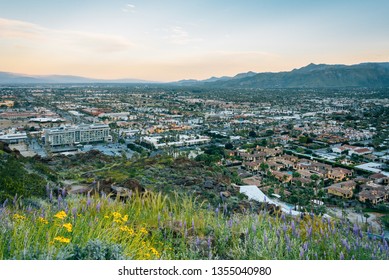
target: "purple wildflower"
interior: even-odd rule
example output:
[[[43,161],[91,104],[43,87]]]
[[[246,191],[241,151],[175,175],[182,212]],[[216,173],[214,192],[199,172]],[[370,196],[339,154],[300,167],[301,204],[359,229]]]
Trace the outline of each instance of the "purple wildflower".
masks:
[[[215,215],[217,216],[219,212],[219,208],[217,207],[215,210]]]
[[[101,203],[99,202],[96,206],[97,213],[98,212],[100,212],[101,207]]]
[[[233,224],[233,221],[231,217],[228,221],[228,227],[231,228],[232,228]]]
[[[342,251],[340,254],[340,260],[344,260],[344,255]]]
[[[310,239],[312,232],[312,227],[311,225],[308,229],[307,234],[307,235]]]
[[[302,248],[300,248],[300,254],[299,255],[300,259],[303,259],[304,255],[304,249]]]
[[[346,246],[347,251],[350,251],[350,244],[348,244],[347,239],[342,239],[342,243],[345,248]]]
[[[200,240],[197,236],[196,238],[196,242],[195,243],[196,247],[199,247],[200,243]]]
[[[13,199],[13,204],[15,207],[17,200],[17,195],[16,193]]]
[[[49,201],[52,202],[53,200],[53,193],[51,189],[49,196]]]
[[[62,197],[65,197],[66,195],[66,189],[64,188],[62,188]]]
[[[58,207],[59,208],[61,208],[61,204],[63,200],[61,194],[59,194],[57,199]]]
[[[308,243],[306,242],[304,242],[303,247],[304,251],[307,251],[308,249]]]
[[[359,236],[359,228],[357,224],[354,224],[353,228],[353,232],[355,236]]]
[[[267,244],[268,242],[268,238],[265,232],[264,237],[264,243]]]
[[[73,217],[76,217],[77,215],[77,208],[73,207],[75,208],[72,208],[72,213]]]
[[[91,200],[89,197],[86,204],[87,206],[88,209],[91,204]]]

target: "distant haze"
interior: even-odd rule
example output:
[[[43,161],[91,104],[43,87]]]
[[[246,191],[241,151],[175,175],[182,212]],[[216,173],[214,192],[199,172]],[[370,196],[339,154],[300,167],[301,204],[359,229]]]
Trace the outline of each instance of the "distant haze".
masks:
[[[317,1],[299,0],[294,1],[282,0],[209,1],[205,0],[188,1],[170,0],[165,1],[149,0],[93,0],[74,1],[16,0],[12,1],[0,1],[0,71],[33,75],[67,75],[89,77],[95,79],[120,79],[127,78],[154,81],[175,81],[185,79],[206,79],[213,76],[222,77],[250,71],[257,72],[270,72],[289,71],[311,63],[348,64],[389,61],[389,16],[389,1],[383,0],[362,1],[336,0]]]

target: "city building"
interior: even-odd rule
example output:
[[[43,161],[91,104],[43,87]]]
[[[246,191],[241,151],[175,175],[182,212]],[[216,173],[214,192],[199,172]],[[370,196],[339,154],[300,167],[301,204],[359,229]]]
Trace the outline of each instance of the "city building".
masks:
[[[49,129],[45,130],[45,140],[47,145],[54,146],[69,145],[108,141],[108,142],[112,141],[112,137],[109,135],[110,130],[109,126],[105,124],[93,124],[91,125],[83,125],[71,127],[61,127],[53,129]]]
[[[23,133],[19,133],[11,134],[0,135],[0,141],[10,144],[18,144],[26,141],[27,139],[27,135],[24,131]]]

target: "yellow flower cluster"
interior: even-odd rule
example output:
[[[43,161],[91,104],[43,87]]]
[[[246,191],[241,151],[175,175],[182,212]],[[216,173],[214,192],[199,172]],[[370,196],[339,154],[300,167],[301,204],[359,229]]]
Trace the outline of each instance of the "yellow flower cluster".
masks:
[[[22,220],[25,220],[26,218],[27,217],[18,214],[14,214],[13,217],[15,220],[20,220],[18,221]]]
[[[65,211],[61,211],[59,212],[55,215],[54,216],[54,217],[59,219],[62,220],[67,217],[67,215]]]
[[[150,249],[151,253],[157,257],[160,257],[160,253],[153,247],[150,247]]]
[[[48,220],[44,219],[46,218],[40,217],[39,216],[38,221],[43,224],[48,224]]]
[[[63,226],[68,232],[72,232],[72,224],[70,223],[65,223],[67,224],[63,224]]]
[[[128,220],[128,215],[126,215],[122,216],[119,212],[113,212],[112,215],[114,219],[114,222],[121,224],[127,222]]]
[[[134,230],[130,228],[127,226],[121,226],[120,229],[121,231],[126,232],[131,236],[133,236],[135,234]]]
[[[148,234],[148,231],[143,227],[139,230],[141,234]]]
[[[58,236],[54,238],[54,241],[57,241],[61,243],[70,243],[70,239],[69,238],[61,237],[63,236]]]

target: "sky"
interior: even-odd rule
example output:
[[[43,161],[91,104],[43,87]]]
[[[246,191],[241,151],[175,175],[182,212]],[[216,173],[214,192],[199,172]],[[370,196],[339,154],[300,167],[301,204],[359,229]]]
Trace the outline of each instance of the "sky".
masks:
[[[385,0],[309,0],[187,0],[35,0],[0,0],[0,71],[37,75],[60,74],[109,79],[122,78],[131,78],[155,81],[174,81],[184,79],[204,79],[214,76],[231,76],[247,71],[262,72],[289,71],[311,63],[348,64],[389,61],[389,1]]]

